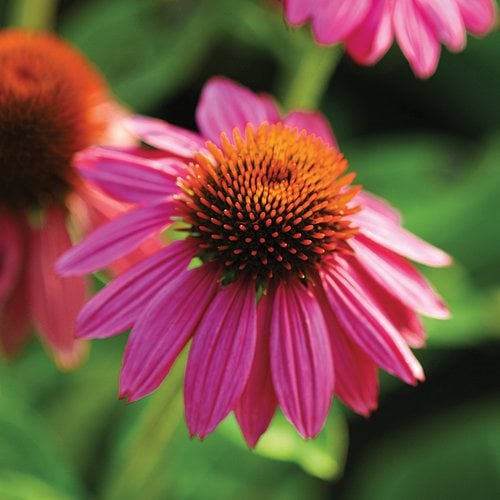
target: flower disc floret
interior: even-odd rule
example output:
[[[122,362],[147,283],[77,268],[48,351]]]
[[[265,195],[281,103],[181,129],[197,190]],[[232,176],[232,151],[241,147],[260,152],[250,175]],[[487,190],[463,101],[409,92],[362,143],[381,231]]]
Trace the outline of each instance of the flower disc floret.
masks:
[[[291,273],[305,279],[314,265],[326,254],[349,250],[345,241],[355,233],[348,218],[358,209],[346,206],[360,189],[349,185],[356,175],[352,173],[343,175],[348,166],[344,156],[318,136],[279,123],[271,125],[265,122],[256,129],[251,125],[247,126],[243,135],[238,128],[234,129],[232,141],[222,133],[220,148],[211,142],[207,143],[208,153],[198,153],[189,167],[191,172],[181,183],[184,194],[180,196],[182,217],[190,226],[191,235],[199,240],[200,255],[202,259],[220,262],[224,267],[224,280],[230,282],[243,273],[251,275],[261,281],[284,278]]]

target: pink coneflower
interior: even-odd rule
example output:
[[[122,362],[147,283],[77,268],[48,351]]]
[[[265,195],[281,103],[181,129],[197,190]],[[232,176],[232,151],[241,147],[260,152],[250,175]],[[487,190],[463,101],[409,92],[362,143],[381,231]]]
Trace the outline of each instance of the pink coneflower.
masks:
[[[272,99],[257,95],[227,80],[216,77],[205,86],[196,114],[201,136],[155,119],[133,118],[132,127],[145,142],[164,151],[164,160],[147,160],[125,151],[101,148],[90,150],[81,160],[81,172],[109,194],[123,201],[142,201],[142,207],[98,229],[60,259],[58,269],[63,275],[75,275],[101,268],[154,233],[160,232],[176,220],[188,237],[174,242],[118,277],[86,304],[76,323],[80,338],[105,338],[132,327],[121,374],[121,396],[132,402],[157,389],[186,343],[192,340],[185,376],[185,409],[190,434],[204,438],[233,409],[247,442],[253,447],[268,425],[278,405],[304,438],[314,436],[322,429],[334,393],[357,412],[366,415],[378,405],[377,366],[413,385],[424,378],[422,368],[407,345],[422,346],[425,337],[417,312],[439,318],[448,317],[448,310],[426,281],[402,256],[435,266],[448,265],[450,257],[401,228],[398,214],[384,202],[351,186],[355,174],[345,172],[348,164],[336,147],[327,121],[317,113],[294,112],[282,119]]]
[[[0,35],[0,160],[2,175],[0,187],[0,344],[6,356],[12,356],[24,345],[34,325],[45,345],[62,368],[71,368],[80,361],[85,352],[85,342],[74,338],[76,316],[85,301],[85,280],[81,278],[64,279],[57,276],[53,268],[56,259],[71,246],[67,225],[70,221],[76,233],[88,230],[123,211],[123,204],[104,195],[81,179],[72,164],[75,153],[97,142],[112,144],[130,143],[129,134],[119,125],[125,114],[111,99],[102,78],[84,57],[65,42],[50,34],[31,34],[21,30],[2,30]]]
[[[454,52],[462,50],[466,43],[466,31],[478,36],[484,35],[493,28],[496,12],[495,0],[284,0],[286,20],[293,25],[299,25],[310,20],[315,37],[319,43],[329,45],[343,42],[349,55],[360,64],[367,65],[375,64],[387,51],[395,38],[416,75],[423,78],[429,77],[435,72],[439,59],[441,42]]]

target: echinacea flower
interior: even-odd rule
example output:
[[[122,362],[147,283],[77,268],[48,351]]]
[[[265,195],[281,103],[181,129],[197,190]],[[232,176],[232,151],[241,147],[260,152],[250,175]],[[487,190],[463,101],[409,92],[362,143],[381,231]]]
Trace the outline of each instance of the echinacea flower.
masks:
[[[256,94],[226,79],[215,78],[205,86],[196,114],[200,135],[158,120],[136,116],[130,124],[143,141],[164,152],[164,159],[147,160],[125,150],[94,148],[82,156],[79,164],[82,174],[116,199],[141,203],[138,208],[96,230],[59,260],[56,268],[64,275],[79,275],[105,266],[149,236],[163,230],[175,221],[188,237],[171,243],[118,277],[89,301],[77,319],[77,333],[82,338],[106,338],[133,327],[126,348],[120,382],[120,395],[133,402],[157,389],[183,348],[192,339],[185,375],[185,411],[190,434],[204,438],[233,409],[247,442],[253,447],[268,425],[278,405],[304,438],[316,435],[323,425],[334,394],[356,411],[367,416],[377,405],[378,389],[377,366],[413,385],[424,378],[423,370],[408,346],[423,346],[424,332],[417,313],[446,319],[449,310],[425,280],[404,257],[435,266],[448,265],[450,257],[402,228],[397,212],[381,200],[351,185],[355,174],[345,172],[348,164],[336,147],[329,125],[319,113],[294,112],[283,118],[271,98]]]
[[[72,165],[75,153],[93,144],[132,144],[130,135],[121,124],[126,112],[112,100],[100,75],[80,53],[66,42],[50,34],[34,34],[21,30],[0,30],[0,161],[2,176],[0,188],[0,344],[6,356],[12,356],[22,348],[34,327],[60,367],[71,368],[81,360],[85,352],[85,342],[74,338],[76,314],[85,302],[86,287],[84,278],[59,278],[53,268],[56,259],[71,246],[67,225],[71,223],[74,231],[83,232],[93,228],[124,210],[125,205],[104,195],[82,179]]]
[[[478,36],[486,35],[493,27],[496,15],[495,0],[284,0],[286,20],[293,25],[301,25],[310,19],[315,37],[319,43],[329,45],[343,42],[348,53],[357,62],[364,65],[373,65],[387,52],[395,38],[416,75],[423,78],[429,77],[435,72],[439,59],[441,42],[454,52],[462,51],[466,44],[466,31]]]

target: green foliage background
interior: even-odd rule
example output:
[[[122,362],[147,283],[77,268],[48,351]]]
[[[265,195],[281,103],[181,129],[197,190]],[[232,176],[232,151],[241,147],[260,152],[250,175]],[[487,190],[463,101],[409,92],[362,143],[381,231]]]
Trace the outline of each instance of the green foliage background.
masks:
[[[410,388],[382,374],[380,410],[369,421],[356,416],[336,402],[324,431],[316,440],[303,442],[280,415],[254,452],[248,451],[231,416],[206,442],[190,441],[182,414],[182,359],[157,394],[129,406],[117,400],[117,384],[125,336],[94,343],[87,365],[73,374],[58,373],[37,342],[32,343],[22,357],[11,363],[0,362],[0,499],[180,499],[323,499],[333,494],[340,499],[487,499],[500,497],[500,351],[499,335],[500,215],[500,31],[496,31],[484,40],[469,39],[467,51],[457,55],[443,54],[437,74],[429,81],[416,81],[398,50],[392,50],[376,68],[361,68],[344,58],[326,89],[320,104],[332,123],[341,146],[363,186],[399,206],[408,228],[451,253],[457,261],[451,269],[423,270],[447,300],[454,314],[448,322],[428,321],[428,349],[419,353],[429,381],[420,388]],[[308,30],[289,30],[270,0],[67,0],[59,2],[54,29],[80,47],[107,77],[114,92],[129,107],[191,128],[197,96],[206,78],[223,73],[259,91],[269,91],[289,104],[294,91],[313,84],[318,66],[311,65],[316,50]],[[10,10],[3,6],[3,26],[11,23]]]

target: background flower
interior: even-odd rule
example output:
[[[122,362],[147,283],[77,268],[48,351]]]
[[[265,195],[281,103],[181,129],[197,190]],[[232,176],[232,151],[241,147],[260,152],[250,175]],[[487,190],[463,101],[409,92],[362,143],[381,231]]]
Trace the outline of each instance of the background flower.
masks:
[[[454,52],[462,50],[466,43],[466,31],[478,36],[483,36],[493,28],[496,12],[496,6],[493,0],[353,0],[338,1],[328,0],[285,0],[285,12],[287,21],[293,25],[299,25],[310,20],[315,37],[319,43],[328,45],[343,42],[349,55],[360,64],[367,65],[375,64],[387,52],[395,38],[416,75],[423,78],[431,76],[436,70],[439,59],[441,42]]]

